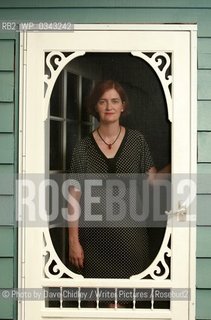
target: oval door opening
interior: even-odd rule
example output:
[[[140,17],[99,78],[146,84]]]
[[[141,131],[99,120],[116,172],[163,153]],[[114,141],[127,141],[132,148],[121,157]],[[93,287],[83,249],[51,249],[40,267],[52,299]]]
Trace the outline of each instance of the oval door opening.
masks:
[[[123,126],[140,131],[142,132],[149,146],[151,152],[155,167],[159,170],[171,162],[171,125],[168,119],[168,109],[162,85],[156,73],[148,63],[141,58],[132,56],[131,53],[86,53],[84,56],[75,58],[65,66],[55,83],[50,100],[50,175],[56,179],[64,173],[68,173],[73,150],[78,140],[86,136],[97,127],[98,123],[93,117],[88,114],[86,107],[86,99],[91,89],[97,81],[101,80],[112,79],[119,82],[127,93],[129,101],[129,111],[127,115],[122,118],[121,122]],[[68,233],[66,225],[59,220],[57,225],[50,226],[51,240],[59,258],[72,271],[78,273],[78,271],[70,264],[68,256]],[[162,223],[157,225],[149,224],[147,227],[147,244],[149,253],[149,257],[146,268],[153,262],[159,251],[162,244],[165,232],[166,222],[164,218]],[[172,206],[166,194],[163,195],[164,201],[160,207],[163,213]],[[149,209],[152,215],[152,210],[157,210],[153,204]],[[166,72],[166,76],[171,73],[170,66]],[[62,198],[60,205],[61,208],[65,206]],[[154,54],[149,52],[146,54],[149,58]],[[164,59],[161,64],[161,70],[165,64]],[[140,273],[145,270],[140,268]],[[166,263],[170,264],[168,258]],[[120,273],[118,278],[122,278]]]

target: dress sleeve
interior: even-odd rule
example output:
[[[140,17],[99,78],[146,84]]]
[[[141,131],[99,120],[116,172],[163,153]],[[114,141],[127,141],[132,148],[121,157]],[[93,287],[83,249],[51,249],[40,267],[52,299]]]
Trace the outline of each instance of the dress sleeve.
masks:
[[[148,144],[145,139],[143,135],[142,136],[142,140],[141,157],[141,171],[145,173],[148,172],[149,169],[154,166],[154,163],[151,154]]]
[[[85,173],[85,169],[86,165],[85,166],[86,154],[85,147],[81,140],[75,147],[73,151],[73,154],[71,159],[70,168],[70,173],[74,174],[76,173],[80,174],[81,173]]]
[[[84,175],[86,172],[86,156],[85,147],[82,142],[79,142],[75,147],[73,151],[72,159],[71,160],[69,174],[69,178],[72,179],[76,180],[80,185],[81,186],[83,186]]]

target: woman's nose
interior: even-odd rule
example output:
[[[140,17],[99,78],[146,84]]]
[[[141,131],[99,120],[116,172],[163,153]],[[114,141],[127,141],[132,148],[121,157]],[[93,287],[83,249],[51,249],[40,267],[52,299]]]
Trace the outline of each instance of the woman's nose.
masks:
[[[112,102],[108,100],[106,104],[106,108],[107,110],[111,109],[112,105]]]

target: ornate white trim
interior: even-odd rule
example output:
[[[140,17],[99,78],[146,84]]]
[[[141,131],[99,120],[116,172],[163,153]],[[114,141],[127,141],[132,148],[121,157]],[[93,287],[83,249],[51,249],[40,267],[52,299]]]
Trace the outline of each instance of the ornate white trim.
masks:
[[[133,51],[130,53],[134,56],[141,58],[147,62],[153,68],[157,75],[158,76],[163,88],[166,100],[168,113],[168,118],[172,123],[172,99],[170,91],[169,86],[172,82],[172,76],[166,74],[171,62],[170,59],[169,55],[165,52],[158,52],[154,53],[150,58],[147,54],[137,51]],[[161,67],[162,63],[164,63],[164,67]]]
[[[48,227],[43,233],[44,241],[44,245],[43,256],[45,256],[44,263],[44,277],[51,279],[60,279],[64,274],[73,279],[78,278],[85,279],[82,275],[77,274],[73,272],[65,266],[58,256],[54,248],[50,235]],[[169,121],[171,121],[172,117],[172,100],[169,88],[169,86],[172,82],[172,76],[167,76],[166,74],[171,62],[168,54],[164,52],[156,52],[150,58],[147,54],[140,52],[134,52],[133,50],[132,55],[142,58],[152,67],[160,79],[165,95],[167,104]],[[140,280],[149,275],[153,280],[165,280],[169,275],[170,271],[165,259],[166,257],[171,257],[171,250],[168,246],[171,234],[171,229],[169,225],[169,217],[168,219],[165,234],[161,247],[156,257],[149,267],[139,274],[130,277],[130,279],[135,279]],[[55,82],[60,73],[66,65],[68,63],[76,57],[84,55],[85,51],[74,52],[67,56],[65,56],[62,52],[56,51],[51,51],[46,58],[46,64],[50,75],[45,74],[44,79],[47,86],[45,95],[46,111],[48,114],[48,106],[52,90]],[[52,263],[56,263],[53,267],[53,275],[49,270]],[[161,69],[161,64],[165,62],[163,67]]]
[[[74,59],[85,54],[85,51],[79,51],[72,53],[67,56],[65,56],[62,52],[58,51],[52,51],[47,55],[46,60],[46,66],[49,73],[44,75],[44,81],[46,86],[45,95],[45,102],[46,120],[48,115],[48,110],[50,98],[54,85],[60,73],[69,62]],[[43,233],[43,237],[44,247],[43,251],[44,261],[44,276],[50,279],[61,278],[64,274],[68,276],[73,279],[76,278],[83,278],[83,276],[75,273],[68,269],[63,263],[58,256],[54,248],[50,235],[49,229],[46,229]],[[53,262],[55,264],[53,267],[53,275],[49,270]]]
[[[44,243],[43,256],[45,256],[44,263],[44,274],[45,278],[54,279],[60,279],[64,274],[68,276],[73,279],[84,279],[83,276],[73,272],[65,266],[58,256],[55,250],[51,239],[49,230],[47,228],[43,233],[43,237]],[[139,280],[143,279],[147,276],[151,276],[151,279],[158,280],[163,280],[167,279],[170,274],[170,269],[166,262],[165,257],[171,257],[171,248],[169,248],[169,242],[171,235],[171,228],[167,225],[163,241],[159,251],[156,257],[149,267],[139,274],[130,277],[131,280]],[[55,264],[53,267],[53,273],[51,273],[49,269],[53,262]]]
[[[45,278],[53,279],[57,279],[61,278],[64,274],[68,276],[73,279],[78,278],[83,278],[83,276],[75,273],[73,272],[65,266],[58,256],[53,245],[50,235],[49,229],[47,228],[43,233],[43,241],[44,243],[43,256],[45,256],[44,261],[44,274]],[[52,263],[56,263],[53,267],[53,275],[49,270]]]
[[[165,258],[167,257],[171,257],[171,248],[169,248],[169,242],[171,235],[171,230],[170,226],[167,225],[163,241],[159,251],[156,257],[149,267],[145,270],[139,274],[138,274],[131,277],[129,278],[133,280],[135,279],[139,280],[143,279],[147,276],[150,276],[152,279],[157,280],[165,280],[170,274],[170,269],[166,262]],[[162,271],[161,267],[162,265],[163,269]]]
[[[48,69],[49,74],[45,74],[44,77],[44,81],[46,86],[47,86],[45,90],[45,102],[46,107],[45,109],[46,113],[46,117],[47,119],[48,109],[51,94],[53,89],[53,87],[59,75],[66,65],[72,60],[76,58],[85,54],[85,51],[77,51],[73,53],[72,53],[66,57],[62,52],[58,51],[52,51],[47,55],[46,60],[46,65]]]

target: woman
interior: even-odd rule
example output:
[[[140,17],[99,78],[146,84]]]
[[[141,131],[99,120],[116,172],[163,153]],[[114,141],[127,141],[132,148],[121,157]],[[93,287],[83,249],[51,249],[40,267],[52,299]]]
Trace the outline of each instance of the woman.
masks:
[[[89,112],[99,120],[99,126],[89,136],[81,140],[74,150],[71,166],[71,173],[78,173],[129,174],[146,173],[153,176],[156,172],[148,146],[143,136],[140,132],[123,127],[120,123],[120,119],[123,114],[127,112],[128,104],[128,100],[125,92],[119,83],[112,80],[107,80],[97,84],[90,95],[89,104]],[[81,270],[84,276],[88,278],[128,278],[132,275],[137,274],[144,270],[148,265],[148,241],[146,228],[134,227],[113,227],[79,228],[79,224],[77,218],[75,221],[69,223],[69,258],[72,265]],[[71,187],[70,194],[79,202],[83,192]],[[76,214],[73,204],[69,203],[69,212],[70,216]],[[97,208],[94,214],[99,213]]]

